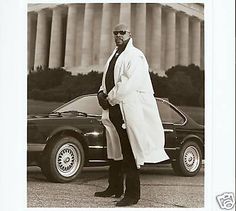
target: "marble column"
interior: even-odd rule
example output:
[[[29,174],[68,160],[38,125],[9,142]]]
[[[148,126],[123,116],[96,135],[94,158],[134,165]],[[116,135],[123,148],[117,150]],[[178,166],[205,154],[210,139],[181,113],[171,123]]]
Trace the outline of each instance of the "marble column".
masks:
[[[84,22],[83,35],[82,52],[81,65],[84,66],[88,66],[92,64],[93,48],[93,38],[94,16],[94,5],[90,3],[86,3],[85,8]]]
[[[175,54],[176,30],[176,14],[174,10],[170,8],[167,8],[166,11],[166,61],[165,59],[166,63],[165,70],[169,69],[170,67],[175,66]]]
[[[62,17],[63,13],[63,7],[55,7],[57,8],[53,8],[52,20],[51,35],[50,47],[49,58],[49,67],[51,68],[55,68],[63,66],[63,57],[62,59],[63,53],[63,21]]]
[[[135,26],[135,30],[133,35],[134,37],[134,42],[137,47],[145,54],[146,42],[146,4],[144,3],[137,3],[136,5]]]
[[[162,25],[162,8],[160,4],[152,4],[152,20],[151,25],[152,23],[151,41],[151,45],[150,62],[150,66],[154,73],[155,72],[160,72],[161,70],[161,55],[162,35],[162,29],[161,31]]]
[[[120,10],[119,23],[123,23],[127,25],[130,29],[131,25],[131,3],[121,3],[120,6]]]
[[[64,66],[67,68],[73,67],[75,64],[75,54],[76,38],[76,34],[77,18],[78,14],[77,10],[77,6],[75,4],[71,4],[69,5],[68,6],[68,12],[67,23],[66,38],[65,55],[65,59]]]
[[[27,57],[28,71],[34,68],[34,64],[35,48],[36,36],[37,18],[37,13],[35,12],[30,12],[29,14],[28,12],[27,23]]]
[[[189,63],[189,16],[188,18],[187,14],[181,12],[180,14],[179,12],[180,24],[180,29],[179,48],[179,64],[187,66]]]
[[[75,55],[76,60],[75,62],[75,66],[77,66],[77,67],[81,65],[82,49],[83,30],[84,20],[84,16],[85,4],[81,4],[83,3],[79,4],[78,3],[77,9],[78,7],[78,16],[77,27],[76,38]]]
[[[102,18],[103,4],[101,3],[96,3],[98,4],[94,4],[94,13],[93,30],[93,39],[92,56],[92,64],[97,66],[98,65],[99,65],[100,52],[100,48],[101,32]]]
[[[101,33],[100,46],[100,51],[99,64],[103,66],[111,53],[110,51],[111,47],[112,29],[112,4],[110,3],[105,3],[103,4],[102,15]]]
[[[192,63],[196,65],[200,66],[201,50],[201,26],[200,21],[199,19],[194,17],[192,20],[192,51],[191,56],[192,54],[191,63]]]
[[[49,10],[47,9],[43,9],[38,12],[37,27],[36,38],[35,57],[34,66],[35,70],[38,66],[46,67],[48,66],[49,48],[49,34],[50,32],[48,24],[48,14]]]

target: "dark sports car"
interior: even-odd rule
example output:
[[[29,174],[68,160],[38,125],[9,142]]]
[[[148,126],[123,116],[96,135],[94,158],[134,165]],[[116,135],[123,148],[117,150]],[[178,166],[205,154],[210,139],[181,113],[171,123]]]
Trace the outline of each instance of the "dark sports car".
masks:
[[[83,166],[102,165],[107,164],[106,151],[106,146],[105,129],[101,121],[101,109],[98,103],[96,95],[92,94],[79,97],[61,106],[48,115],[32,115],[28,117],[28,134],[27,157],[28,165],[36,165],[40,166],[43,173],[49,181],[58,182],[68,182],[73,180],[81,171]],[[176,174],[184,176],[194,176],[199,172],[204,154],[204,127],[198,124],[192,119],[166,100],[157,98],[157,103],[159,108],[160,114],[165,132],[165,149],[170,158],[167,162],[171,162],[173,168]]]

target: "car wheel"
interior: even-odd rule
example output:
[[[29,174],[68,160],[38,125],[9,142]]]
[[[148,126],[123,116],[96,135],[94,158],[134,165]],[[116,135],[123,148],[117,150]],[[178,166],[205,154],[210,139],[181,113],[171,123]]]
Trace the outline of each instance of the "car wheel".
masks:
[[[192,141],[188,141],[182,146],[176,161],[172,161],[172,167],[175,172],[177,175],[186,176],[195,176],[200,170],[202,162],[202,153],[200,148],[196,142]]]
[[[81,144],[76,138],[69,136],[63,136],[51,142],[46,148],[43,154],[43,162],[41,166],[42,172],[47,178],[49,181],[58,182],[69,182],[76,178],[81,171],[84,165],[84,163],[85,157],[83,148]]]

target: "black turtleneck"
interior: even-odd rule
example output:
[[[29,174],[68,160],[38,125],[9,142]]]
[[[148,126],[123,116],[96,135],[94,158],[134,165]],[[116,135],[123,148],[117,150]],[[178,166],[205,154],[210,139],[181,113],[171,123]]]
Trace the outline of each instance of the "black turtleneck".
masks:
[[[118,47],[116,52],[110,61],[107,72],[106,73],[105,80],[105,84],[107,93],[109,93],[111,89],[115,86],[114,79],[114,70],[115,64],[117,60],[120,55],[125,49],[127,45],[129,40],[126,41],[128,42],[125,42],[123,46]]]

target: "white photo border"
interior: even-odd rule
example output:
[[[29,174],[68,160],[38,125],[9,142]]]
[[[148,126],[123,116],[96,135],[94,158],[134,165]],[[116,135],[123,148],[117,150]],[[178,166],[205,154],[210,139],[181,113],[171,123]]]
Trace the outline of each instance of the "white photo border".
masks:
[[[204,191],[204,208],[168,208],[168,210],[201,210],[213,211],[222,210],[216,200],[216,196],[226,192],[235,192],[235,94],[235,4],[234,0],[225,1],[221,0],[183,1],[174,1],[169,0],[168,3],[204,3],[205,45],[205,137],[206,148]],[[1,152],[2,163],[0,176],[1,198],[1,210],[21,210],[36,210],[36,208],[27,208],[27,179],[26,156],[27,123],[26,119],[27,113],[27,25],[27,3],[76,3],[77,1],[43,1],[18,1],[11,0],[0,3],[0,41],[1,45],[0,52],[0,94],[1,100],[0,107],[2,147]],[[80,2],[89,2],[93,3],[102,2],[121,2],[123,1],[78,1]],[[85,208],[66,208],[66,210],[85,210]],[[155,3],[167,3],[167,1],[148,1]],[[158,210],[167,210],[166,208],[151,208]],[[145,2],[147,1],[126,1],[124,2]],[[103,210],[110,210],[110,208],[99,208]],[[44,210],[51,210],[51,208],[41,208]],[[64,210],[64,208],[56,208],[56,210]]]

